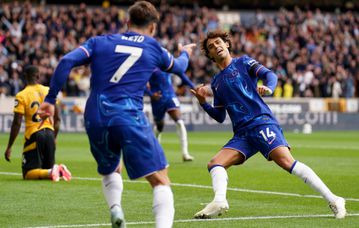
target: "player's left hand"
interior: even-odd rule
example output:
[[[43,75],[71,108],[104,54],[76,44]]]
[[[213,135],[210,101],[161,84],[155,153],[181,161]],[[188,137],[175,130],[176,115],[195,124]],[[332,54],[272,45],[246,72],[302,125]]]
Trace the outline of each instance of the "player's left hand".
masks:
[[[55,110],[55,106],[52,104],[47,102],[43,102],[40,106],[37,113],[42,120],[42,121],[38,128],[42,128],[41,127],[46,119],[47,119],[48,117],[51,124],[54,122],[52,121],[54,114]]]
[[[266,86],[262,85],[257,87],[257,92],[262,96],[266,95],[270,95],[272,94],[272,90]]]
[[[7,148],[4,154],[5,158],[6,161],[11,162],[10,158],[11,156],[11,148]]]

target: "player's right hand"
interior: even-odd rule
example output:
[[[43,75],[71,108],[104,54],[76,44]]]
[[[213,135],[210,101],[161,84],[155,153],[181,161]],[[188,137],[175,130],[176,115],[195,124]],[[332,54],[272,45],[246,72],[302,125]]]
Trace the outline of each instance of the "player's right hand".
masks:
[[[11,148],[7,148],[4,154],[5,158],[6,161],[11,162],[10,158],[11,156]]]
[[[186,51],[188,53],[189,57],[191,57],[193,52],[193,50],[196,46],[196,44],[194,43],[190,43],[192,44],[188,44],[183,46],[182,44],[178,44],[178,49],[181,53],[181,51]]]
[[[207,92],[208,88],[203,84],[201,84],[201,85],[195,88],[190,90],[193,95],[197,98],[200,104],[202,104],[206,103]]]
[[[160,99],[162,96],[161,91],[157,91],[159,92],[154,92],[152,96],[151,95],[151,99],[155,100],[156,101],[160,100]]]

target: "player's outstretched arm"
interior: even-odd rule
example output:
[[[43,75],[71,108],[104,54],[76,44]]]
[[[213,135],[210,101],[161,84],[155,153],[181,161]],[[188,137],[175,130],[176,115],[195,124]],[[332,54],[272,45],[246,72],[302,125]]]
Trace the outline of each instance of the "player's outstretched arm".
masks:
[[[4,154],[6,161],[10,162],[11,154],[11,148],[19,132],[21,127],[22,119],[23,115],[19,113],[14,113],[14,116],[13,121],[11,127],[10,135],[8,143],[6,150]]]
[[[190,43],[192,44],[188,44],[183,46],[182,44],[178,44],[178,50],[181,52],[186,51],[190,59],[191,55],[192,56],[194,48],[196,47],[196,44],[194,43]]]
[[[65,55],[61,60],[56,68],[54,73],[51,79],[49,92],[44,101],[54,104],[56,103],[56,98],[58,93],[61,89],[67,80],[68,77],[73,67],[79,66],[89,62],[89,56],[84,52],[82,48],[78,48],[74,50]]]
[[[164,71],[166,71],[177,74],[178,75],[182,75],[186,70],[188,66],[189,60],[193,52],[193,50],[196,46],[196,44],[192,43],[191,44],[185,45],[184,46],[180,45],[179,46],[180,55],[176,58],[174,58],[169,68]]]
[[[195,87],[193,83],[192,82],[185,73],[182,74],[178,76],[181,78],[182,82],[183,83],[188,86],[192,89],[196,88]]]

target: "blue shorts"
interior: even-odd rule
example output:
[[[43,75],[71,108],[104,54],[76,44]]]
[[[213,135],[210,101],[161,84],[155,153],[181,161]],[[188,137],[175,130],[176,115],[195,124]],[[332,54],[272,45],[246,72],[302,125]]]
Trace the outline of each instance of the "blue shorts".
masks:
[[[151,128],[151,125],[147,124],[143,126],[133,125],[125,125],[105,127],[87,127],[86,129],[89,139],[92,153],[98,165],[98,172],[103,175],[107,175],[115,171],[119,164],[121,152],[123,153],[124,164],[130,179],[134,179],[146,176],[150,174],[163,169],[168,166],[163,150],[156,139]]]
[[[239,134],[235,134],[232,139],[228,141],[229,142],[222,147],[225,148],[232,149],[237,151],[244,155],[246,160],[248,159],[259,151],[267,160],[271,160],[269,156],[272,151],[277,148],[283,146],[290,148],[290,147],[286,140],[284,136],[281,128],[277,125],[273,124],[268,125],[261,125],[247,131]]]
[[[164,119],[164,117],[166,113],[167,112],[174,109],[178,109],[180,107],[180,103],[177,97],[167,97],[169,98],[161,99],[158,101],[152,101],[151,103],[153,116],[155,121],[158,122]]]

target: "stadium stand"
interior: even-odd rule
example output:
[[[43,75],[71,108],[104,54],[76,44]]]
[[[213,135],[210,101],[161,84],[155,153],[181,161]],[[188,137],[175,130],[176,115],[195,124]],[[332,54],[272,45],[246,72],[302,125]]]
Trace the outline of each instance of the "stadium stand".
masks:
[[[234,46],[233,51],[234,55],[248,54],[278,74],[280,82],[274,96],[279,97],[343,97],[347,98],[359,96],[359,13],[350,10],[341,13],[331,12],[323,12],[319,9],[311,10],[304,10],[296,7],[292,10],[282,9],[275,11],[225,11],[194,5],[190,8],[161,4],[159,8],[162,14],[157,37],[169,50],[173,51],[177,43],[198,42],[207,31],[221,27],[225,28],[232,34]],[[11,2],[10,3],[0,3],[0,97],[13,96],[25,86],[22,77],[22,71],[25,65],[30,64],[38,65],[40,69],[43,83],[48,84],[54,69],[62,55],[80,44],[91,36],[122,31],[126,29],[125,7],[109,6],[105,8],[100,6],[88,6],[84,3],[77,5],[52,5]],[[89,80],[91,72],[86,68],[76,68],[71,74],[64,90],[65,96],[87,96],[89,91]],[[193,83],[208,83],[212,74],[218,70],[202,55],[198,49],[191,62],[188,73]],[[184,96],[190,95],[188,91],[179,84],[178,89],[178,94]],[[227,18],[228,13],[233,16]]]

